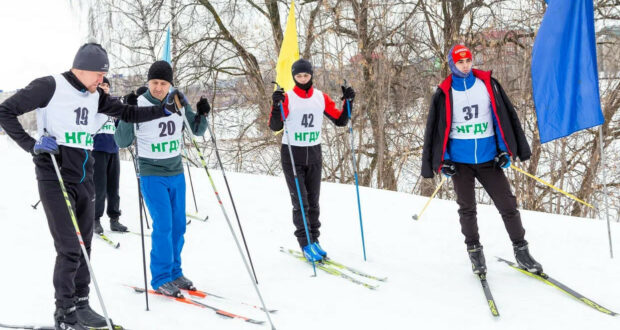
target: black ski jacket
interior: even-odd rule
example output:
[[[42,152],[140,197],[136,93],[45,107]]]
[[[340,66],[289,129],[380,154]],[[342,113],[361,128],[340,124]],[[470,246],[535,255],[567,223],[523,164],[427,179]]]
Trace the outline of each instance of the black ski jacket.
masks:
[[[452,123],[452,95],[451,91],[452,75],[450,75],[439,85],[432,99],[425,131],[422,158],[421,175],[425,178],[431,178],[439,171],[444,160],[444,155],[446,150]],[[499,132],[496,132],[503,140],[511,157],[518,157],[522,161],[528,160],[531,155],[531,150],[514,107],[498,81],[491,77],[491,71],[474,70],[473,74],[484,82],[490,96],[493,113],[499,123]]]
[[[28,112],[47,106],[54,94],[56,87],[54,79],[51,75],[33,80],[26,88],[20,90],[0,105],[0,125],[7,133],[21,147],[25,150],[32,153],[36,140],[26,132],[17,117]],[[92,179],[94,159],[90,155],[89,150],[59,145],[59,153],[56,157],[64,181],[74,183]],[[143,122],[165,116],[162,106],[144,107],[138,108],[137,106],[125,105],[99,89],[98,112],[130,122]],[[37,181],[58,180],[51,160],[48,154],[33,155]],[[87,89],[70,70],[62,74],[73,87],[80,91]]]

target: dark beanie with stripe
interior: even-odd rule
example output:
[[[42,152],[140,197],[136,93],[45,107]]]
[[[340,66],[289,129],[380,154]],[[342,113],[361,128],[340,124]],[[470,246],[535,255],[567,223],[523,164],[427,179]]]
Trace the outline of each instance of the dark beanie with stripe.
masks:
[[[109,62],[107,53],[103,47],[99,44],[93,42],[89,42],[80,47],[74,58],[73,64],[72,68],[88,71],[101,72],[108,72],[109,68]]]

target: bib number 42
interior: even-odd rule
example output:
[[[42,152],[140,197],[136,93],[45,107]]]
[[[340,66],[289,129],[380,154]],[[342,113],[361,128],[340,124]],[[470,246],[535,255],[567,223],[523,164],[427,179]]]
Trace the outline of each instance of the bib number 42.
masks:
[[[314,127],[313,123],[314,119],[314,118],[313,114],[304,114],[302,118],[301,125],[307,128],[310,127]]]

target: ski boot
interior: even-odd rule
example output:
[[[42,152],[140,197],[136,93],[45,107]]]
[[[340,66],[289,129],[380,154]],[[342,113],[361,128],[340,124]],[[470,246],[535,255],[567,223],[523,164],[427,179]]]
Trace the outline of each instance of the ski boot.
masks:
[[[111,218],[110,221],[110,229],[111,231],[120,232],[127,232],[128,230],[128,228],[122,224],[120,223],[118,218]]]
[[[101,223],[99,218],[97,218],[96,220],[95,218],[94,229],[94,233],[99,234],[97,235],[102,235],[104,232],[103,227],[102,229]]]
[[[55,330],[88,330],[87,328],[78,323],[78,319],[76,313],[76,308],[77,307],[73,306],[68,308],[63,308],[57,307],[54,314],[55,324]]]
[[[312,262],[321,262],[322,260],[322,256],[314,249],[312,244],[303,247],[302,250],[303,254],[307,261]]]
[[[81,297],[77,299],[76,306],[76,312],[78,323],[83,326],[87,328],[102,328],[107,327],[107,323],[105,318],[94,311],[90,306],[88,297]]]
[[[155,290],[159,293],[167,296],[179,298],[182,298],[183,296],[179,288],[171,281],[163,284],[158,288]]]
[[[487,269],[482,244],[476,244],[468,245],[467,250],[471,262],[472,268],[473,273],[477,275],[482,275],[486,274]]]
[[[312,244],[314,251],[318,254],[323,258],[326,259],[327,253],[323,250],[319,244],[319,242],[317,241]]]
[[[529,272],[537,274],[541,274],[543,271],[542,265],[539,263],[530,255],[527,240],[516,244],[513,244],[513,248],[516,260],[518,265],[523,269]]]
[[[196,287],[192,284],[194,283],[183,275],[173,281],[172,283],[178,287],[180,289],[182,289],[192,291],[196,291]]]

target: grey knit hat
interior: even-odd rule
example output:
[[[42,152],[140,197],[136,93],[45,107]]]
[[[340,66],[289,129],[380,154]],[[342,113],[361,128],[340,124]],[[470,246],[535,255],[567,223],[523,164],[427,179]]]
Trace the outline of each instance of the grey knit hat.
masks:
[[[100,72],[108,72],[109,68],[109,62],[107,52],[103,49],[101,45],[93,42],[89,42],[80,47],[74,59],[73,64],[73,68],[82,70]]]

